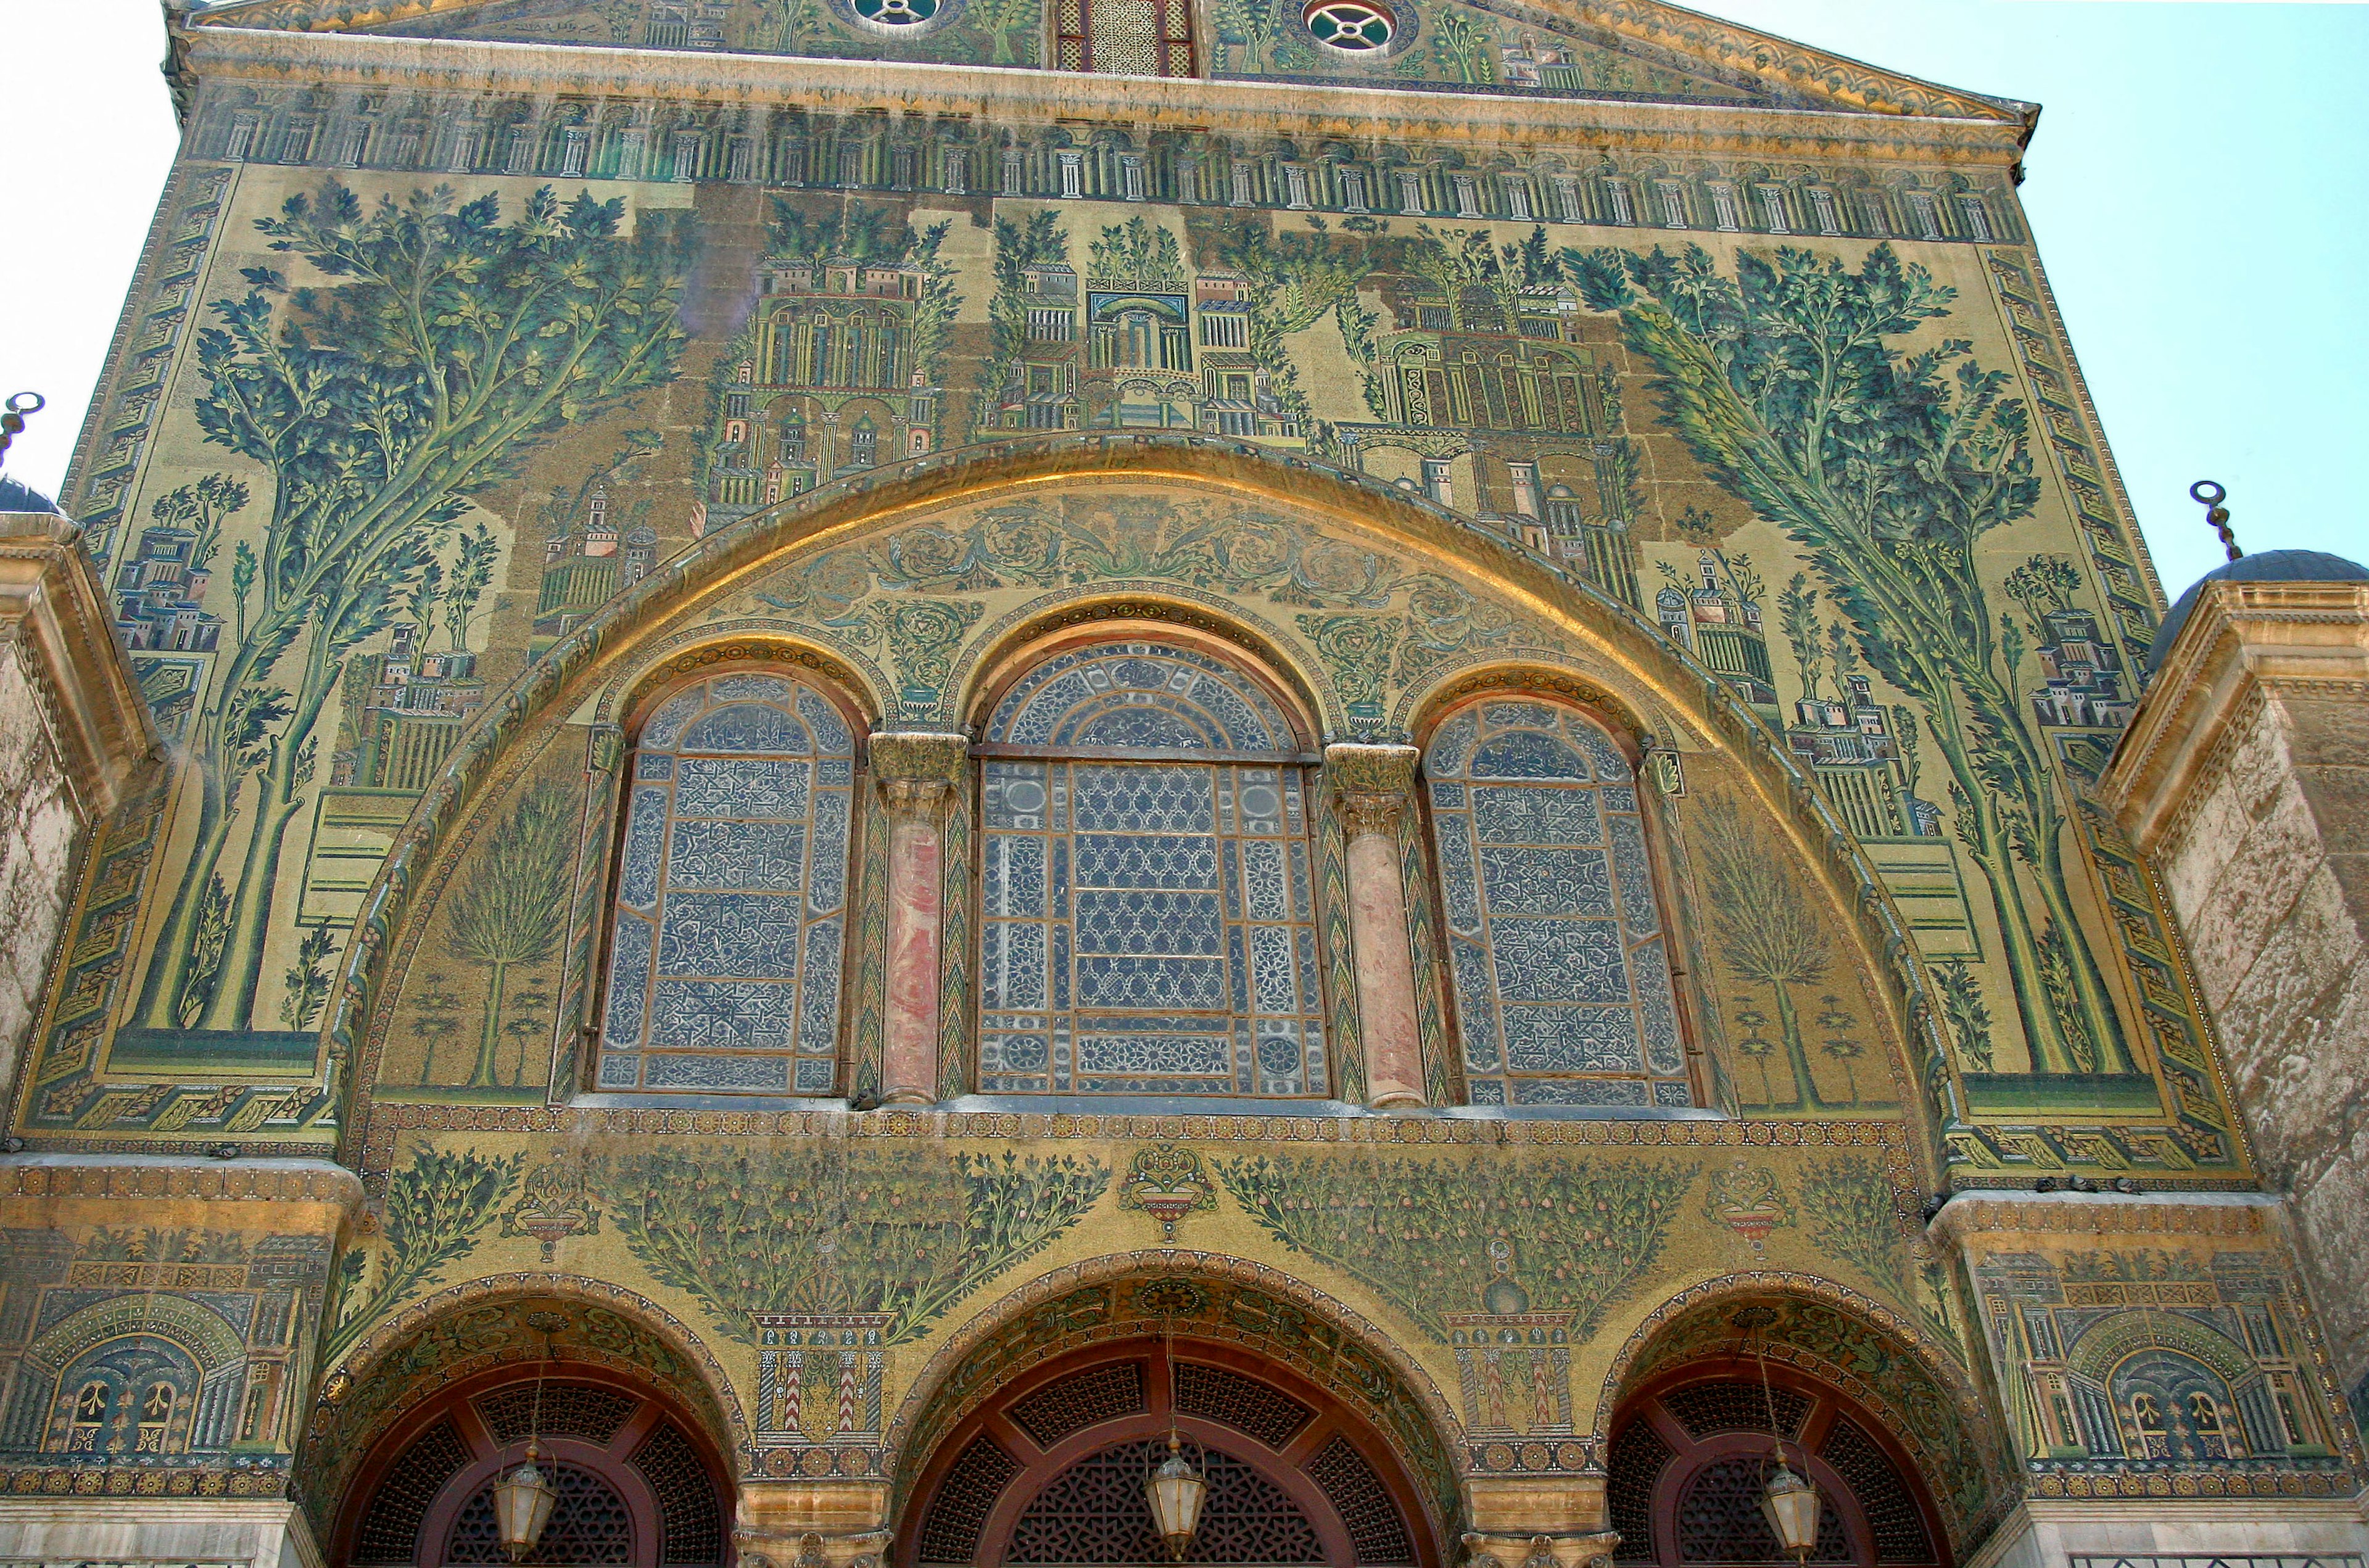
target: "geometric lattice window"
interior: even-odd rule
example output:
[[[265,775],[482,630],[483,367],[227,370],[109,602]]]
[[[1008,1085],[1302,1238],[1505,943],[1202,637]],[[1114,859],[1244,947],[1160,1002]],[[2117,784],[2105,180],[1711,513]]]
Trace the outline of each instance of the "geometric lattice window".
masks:
[[[577,1436],[605,1447],[640,1404],[635,1397],[595,1385],[555,1382],[544,1387],[534,1383],[509,1386],[481,1397],[475,1406],[498,1443],[508,1444],[535,1436]]]
[[[1425,759],[1467,1076],[1472,1103],[1525,1105],[1690,1105],[1691,1095],[1632,769],[1607,734],[1579,711],[1541,699],[1483,702],[1455,715],[1435,734]]]
[[[472,1453],[448,1418],[428,1428],[397,1459],[373,1496],[357,1535],[351,1560],[358,1564],[409,1564],[417,1560],[418,1529],[432,1502],[447,1482],[469,1462]]]
[[[1177,1411],[1222,1422],[1253,1436],[1278,1453],[1286,1448],[1293,1436],[1315,1416],[1315,1411],[1266,1384],[1221,1368],[1191,1361],[1173,1363]]]
[[[1140,1413],[1145,1407],[1141,1364],[1127,1360],[1083,1371],[1042,1387],[1012,1402],[1009,1417],[1042,1448],[1049,1448],[1075,1431],[1123,1415]]]
[[[689,1438],[670,1421],[655,1426],[628,1460],[643,1477],[658,1503],[664,1537],[660,1562],[670,1565],[702,1565],[721,1562],[723,1556],[723,1520],[714,1482]]]
[[[1196,75],[1189,0],[1056,0],[1056,61],[1060,69],[1146,76],[1189,77]]]
[[[1004,1488],[1024,1470],[988,1436],[974,1437],[957,1458],[933,1495],[921,1532],[918,1560],[927,1563],[967,1563],[974,1559],[986,1521]]]
[[[1682,1562],[1715,1564],[1782,1563],[1790,1559],[1767,1524],[1760,1504],[1768,1466],[1760,1456],[1734,1455],[1711,1461],[1688,1479],[1677,1501],[1677,1534]],[[1822,1498],[1816,1543],[1805,1560],[1814,1563],[1847,1563],[1853,1561],[1841,1520],[1830,1498]]]
[[[1830,1391],[1768,1386],[1757,1379],[1715,1378],[1679,1385],[1644,1401],[1624,1415],[1607,1451],[1607,1499],[1610,1526],[1622,1535],[1614,1561],[1671,1568],[1750,1568],[1789,1562],[1768,1528],[1759,1505],[1771,1463],[1770,1403],[1778,1429],[1786,1434],[1785,1461],[1817,1487],[1821,1503],[1817,1539],[1807,1562],[1865,1568],[1928,1568],[1941,1561],[1925,1505],[1907,1473]]]
[[[1414,1562],[1413,1546],[1398,1511],[1372,1466],[1344,1435],[1336,1434],[1305,1463],[1306,1474],[1323,1491],[1347,1526],[1359,1565],[1398,1565]]]
[[[635,751],[617,882],[601,1070],[601,1088],[826,1094],[835,1087],[854,738],[841,713],[819,692],[779,675],[734,672],[680,690],[648,716]]]
[[[1190,647],[1130,641],[1059,652],[1027,672],[999,703],[985,730],[980,1087],[1002,1093],[1322,1095],[1327,1088],[1304,788],[1297,734],[1273,698],[1232,665]]]
[[[538,1466],[559,1494],[545,1529],[532,1554],[514,1560],[500,1542],[494,1505],[492,1478],[462,1508],[453,1524],[444,1562],[455,1564],[485,1564],[518,1562],[532,1565],[622,1564],[633,1562],[633,1526],[627,1506],[612,1487],[589,1470],[544,1459]]]
[[[1126,1442],[1080,1460],[1047,1484],[1015,1523],[1005,1562],[1016,1564],[1130,1564],[1161,1562],[1168,1559],[1146,1499],[1146,1478],[1165,1455],[1165,1440],[1154,1438]],[[1244,1461],[1186,1441],[1185,1455],[1207,1482],[1202,1513],[1185,1562],[1198,1563],[1298,1564],[1325,1562],[1317,1531],[1291,1499]]]

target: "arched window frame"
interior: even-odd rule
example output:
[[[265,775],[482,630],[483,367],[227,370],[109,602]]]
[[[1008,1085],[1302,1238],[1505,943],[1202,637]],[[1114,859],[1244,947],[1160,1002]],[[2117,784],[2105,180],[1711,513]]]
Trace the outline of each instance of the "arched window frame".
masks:
[[[589,1013],[593,1060],[586,1064],[583,1086],[598,1093],[731,1094],[806,1099],[844,1093],[847,1076],[847,1025],[855,991],[853,937],[862,895],[863,837],[871,822],[865,745],[870,725],[839,682],[822,674],[750,660],[725,660],[653,687],[634,701],[624,733],[613,792],[607,876],[600,887],[600,956]],[[757,676],[789,682],[795,695],[800,689],[820,699],[847,732],[847,779],[843,786],[847,803],[839,877],[837,974],[831,985],[828,1052],[805,1048],[810,1036],[802,1037],[811,1002],[807,987],[807,933],[821,921],[803,920],[790,1050],[739,1054],[784,1057],[789,1068],[786,1084],[741,1087],[648,1082],[643,1061],[670,1054],[650,1050],[647,1013],[638,1047],[617,1047],[611,1029],[613,992],[620,980],[618,942],[624,916],[621,908],[634,830],[635,795],[649,727],[669,705],[685,692],[738,676]],[[814,806],[801,820],[811,832]],[[827,1080],[808,1064],[828,1064]],[[632,1082],[614,1062],[632,1067]],[[804,870],[811,873],[814,864],[809,847]],[[651,921],[654,963],[657,921]]]
[[[1692,1360],[1653,1376],[1623,1395],[1618,1414],[1605,1429],[1610,1510],[1619,1528],[1638,1507],[1618,1450],[1638,1423],[1648,1425],[1673,1457],[1654,1477],[1648,1506],[1654,1516],[1646,1531],[1626,1528],[1608,1568],[1675,1568],[1683,1562],[1677,1541],[1662,1539],[1678,1494],[1711,1461],[1771,1452],[1772,1439],[1767,1425],[1693,1435],[1675,1421],[1664,1401],[1703,1384],[1741,1385],[1745,1407],[1757,1416],[1774,1400],[1787,1427],[1783,1450],[1788,1465],[1819,1489],[1826,1510],[1839,1516],[1853,1568],[1872,1561],[1876,1568],[1948,1568],[1955,1562],[1952,1542],[1929,1479],[1893,1430],[1883,1413],[1781,1361],[1733,1353]],[[1839,1421],[1847,1421],[1891,1471],[1923,1532],[1928,1555],[1883,1554],[1863,1499],[1825,1451]],[[1840,1568],[1843,1562],[1813,1556]]]
[[[1078,1090],[1073,1069],[1065,1086],[1054,1062],[1048,1060],[1041,1084],[1020,1082],[1024,1070],[998,1061],[1002,1041],[1020,1031],[997,1020],[1032,1011],[1001,1006],[989,966],[996,949],[994,893],[993,802],[999,761],[1053,760],[1057,749],[1009,744],[996,738],[996,715],[1015,689],[1045,666],[1067,655],[1137,643],[1164,643],[1221,663],[1273,706],[1289,738],[1288,747],[1260,752],[1143,750],[1120,753],[1071,749],[1059,754],[1069,761],[1158,764],[1164,761],[1227,767],[1271,765],[1296,772],[1297,827],[1281,834],[1288,857],[1296,845],[1304,867],[1305,911],[1288,923],[1305,934],[1294,953],[1299,984],[1303,1049],[1297,1088],[1275,1090],[1264,1070],[1251,1071],[1249,1084],[1224,1091],[1179,1092],[1196,1101],[1232,1098],[1322,1099],[1333,1093],[1340,1079],[1326,963],[1326,932],[1334,913],[1324,907],[1322,887],[1317,751],[1310,704],[1278,675],[1279,662],[1269,656],[1173,623],[1144,620],[1101,624],[1093,630],[1031,640],[1000,661],[973,708],[977,795],[978,873],[970,889],[978,903],[975,1082],[984,1093],[1068,1094],[1162,1094],[1161,1088]]]
[[[1451,1051],[1468,1104],[1535,1111],[1567,1105],[1604,1114],[1663,1114],[1709,1105],[1692,1013],[1679,967],[1670,961],[1680,938],[1681,911],[1662,837],[1667,826],[1655,806],[1658,797],[1640,748],[1626,727],[1594,705],[1543,686],[1516,686],[1458,696],[1427,715],[1417,734],[1421,758],[1417,794],[1441,943],[1438,982],[1452,1038]],[[1438,784],[1462,782],[1434,777],[1434,758],[1444,733],[1465,715],[1494,704],[1536,703],[1574,716],[1593,729],[1627,767],[1641,841],[1644,884],[1654,903],[1677,1058],[1674,1071],[1660,1071],[1641,1038],[1641,1056],[1649,1070],[1632,1074],[1574,1072],[1528,1075],[1531,1081],[1646,1084],[1642,1101],[1571,1100],[1516,1104],[1506,1068],[1475,1070],[1467,1044],[1467,1010],[1458,983],[1454,891]],[[1503,1001],[1491,963],[1493,1010]],[[1503,1087],[1499,1097],[1488,1098],[1491,1076]],[[1624,962],[1632,944],[1623,940]],[[1608,830],[1602,847],[1613,850]],[[1632,971],[1630,994],[1638,995]]]

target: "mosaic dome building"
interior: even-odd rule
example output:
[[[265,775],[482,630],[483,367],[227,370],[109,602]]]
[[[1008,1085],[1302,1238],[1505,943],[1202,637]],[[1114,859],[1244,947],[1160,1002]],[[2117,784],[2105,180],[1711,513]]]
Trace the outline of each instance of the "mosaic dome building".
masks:
[[[309,1568],[525,1562],[762,1568],[1201,1564],[1385,1568],[2360,1564],[2369,1181],[2355,1147],[2369,977],[2363,942],[2369,583],[2309,567],[2209,582],[2159,648],[2162,607],[2014,193],[2036,109],[1906,79],[1647,0],[240,0],[170,10],[182,143],[64,497],[5,520],[8,954],[0,1019],[13,1087],[0,1194],[0,1558]],[[1145,1482],[1173,1453],[1202,1488],[1191,1530],[1163,1529]],[[1791,1547],[1762,1503],[1780,1464],[1816,1492]]]

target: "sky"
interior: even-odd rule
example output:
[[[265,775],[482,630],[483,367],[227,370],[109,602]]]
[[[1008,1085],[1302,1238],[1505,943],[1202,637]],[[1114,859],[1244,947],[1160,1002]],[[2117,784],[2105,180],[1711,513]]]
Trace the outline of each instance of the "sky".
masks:
[[[2361,253],[2369,235],[2369,4],[2259,4],[2210,0],[1718,0],[1697,8],[1915,76],[2044,106],[2021,192],[2074,345],[2167,591],[2174,594],[2222,557],[2187,487],[2206,477],[2226,486],[2238,540],[2249,550],[2309,546],[2369,560],[2369,497],[2348,479],[2369,413],[2369,303]],[[49,399],[4,459],[8,474],[50,494],[58,489],[167,168],[177,132],[156,66],[165,47],[156,0],[0,0],[0,146],[7,149],[0,265],[0,395],[34,389]]]

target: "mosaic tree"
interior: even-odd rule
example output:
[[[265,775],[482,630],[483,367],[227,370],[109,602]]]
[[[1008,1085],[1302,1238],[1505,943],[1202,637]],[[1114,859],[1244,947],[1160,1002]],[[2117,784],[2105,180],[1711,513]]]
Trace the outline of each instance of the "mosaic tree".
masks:
[[[675,315],[688,260],[688,227],[649,213],[626,235],[623,200],[562,201],[545,186],[507,223],[492,194],[463,203],[444,186],[369,206],[334,177],[257,226],[334,285],[293,288],[275,269],[248,269],[249,292],[213,304],[219,325],[200,334],[198,418],[208,440],[249,458],[269,475],[272,509],[255,544],[254,606],[235,651],[221,663],[191,742],[200,792],[194,845],[143,986],[137,1018],[150,1027],[251,1028],[284,835],[312,781],[317,727],[350,651],[388,626],[454,532],[473,497],[513,475],[539,437],[593,419],[673,376],[683,340]],[[450,574],[464,578],[492,565],[481,553]]]
[[[577,814],[568,790],[548,781],[529,791],[493,832],[454,899],[447,943],[453,956],[486,970],[487,992],[470,1085],[481,1087],[496,1084],[497,1055],[510,970],[547,960],[557,949],[566,913],[566,875],[575,846]]]
[[[1981,368],[1963,338],[1907,340],[1947,315],[1957,292],[1880,244],[1854,272],[1838,258],[1791,246],[1739,255],[1732,278],[1700,246],[1648,253],[1565,250],[1563,262],[1590,309],[1619,315],[1629,344],[1656,368],[1659,401],[1698,460],[1802,548],[1872,670],[1916,702],[1951,780],[1959,833],[1986,880],[2032,1068],[2044,1073],[2134,1071],[2114,1004],[2073,906],[2064,846],[2067,827],[2056,771],[2015,688],[2021,632],[1992,612],[1976,566],[1982,540],[2031,515],[2042,493],[2030,450],[2029,416],[2007,372]]]

